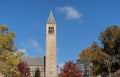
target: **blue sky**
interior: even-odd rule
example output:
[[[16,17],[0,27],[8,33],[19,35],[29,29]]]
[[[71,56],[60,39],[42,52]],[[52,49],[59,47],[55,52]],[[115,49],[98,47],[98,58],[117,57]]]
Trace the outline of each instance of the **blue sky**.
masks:
[[[61,64],[67,61],[71,60],[75,61],[78,57],[79,53],[85,48],[89,46],[94,41],[95,41],[99,42],[98,37],[99,33],[103,31],[106,27],[114,25],[120,25],[120,1],[118,0],[0,0],[0,24],[7,24],[9,28],[10,31],[14,31],[16,35],[15,41],[15,45],[19,48],[19,50],[26,52],[26,54],[24,55],[31,56],[44,56],[45,54],[45,25],[49,15],[51,8],[53,12],[55,19],[57,23],[57,64]]]

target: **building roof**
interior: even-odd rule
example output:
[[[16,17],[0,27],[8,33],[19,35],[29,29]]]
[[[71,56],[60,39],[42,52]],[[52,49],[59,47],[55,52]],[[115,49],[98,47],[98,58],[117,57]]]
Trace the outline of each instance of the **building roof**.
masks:
[[[53,15],[52,10],[50,12],[49,18],[48,16],[47,24],[55,24],[56,22]]]
[[[22,60],[28,63],[28,65],[34,66],[37,65],[44,66],[45,64],[44,60],[45,62],[45,58],[43,57],[35,57],[25,56],[21,58],[23,59]]]

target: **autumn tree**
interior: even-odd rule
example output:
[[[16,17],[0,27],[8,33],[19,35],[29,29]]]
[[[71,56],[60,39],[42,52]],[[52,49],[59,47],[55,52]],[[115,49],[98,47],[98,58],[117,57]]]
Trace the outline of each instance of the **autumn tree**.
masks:
[[[119,49],[120,45],[120,27],[115,25],[113,26],[107,27],[104,31],[100,33],[99,38],[100,42],[101,40],[102,46],[103,51],[104,51],[109,55],[114,58],[116,58],[116,62],[114,64],[113,62],[112,69],[113,72],[119,69],[120,69],[120,68],[117,67],[120,67],[120,53],[119,55],[120,51],[120,47]]]
[[[99,57],[95,56],[94,56],[96,52],[100,52],[102,50],[98,43],[94,41],[91,45],[91,52],[92,50],[91,57],[92,68],[91,71],[92,71],[91,74],[94,75],[98,75],[102,73],[102,69],[100,69],[104,67],[102,63],[101,63],[96,59]]]
[[[111,77],[111,72],[112,64],[116,61],[115,58],[112,57],[105,52],[103,51],[96,51],[98,52],[94,52],[92,56],[93,57],[92,60],[95,60],[99,62],[97,63],[101,63],[105,65],[106,66],[109,73],[109,77]]]
[[[111,27],[107,27],[104,31],[100,33],[99,38],[100,42],[101,41],[103,48],[104,51],[108,54],[114,56],[115,52],[116,52],[115,49],[116,42],[115,42],[118,37],[119,37],[120,31],[120,27],[118,26],[109,26]]]
[[[85,75],[89,76],[90,74],[90,70],[88,70],[92,67],[90,67],[91,59],[91,55],[93,52],[91,46],[88,47],[82,51],[79,55],[81,62],[84,63],[85,73]]]
[[[119,58],[120,60],[119,56],[120,48],[119,49],[120,45],[120,30],[119,26],[109,26],[111,27],[107,27],[104,31],[100,33],[99,38],[99,39],[101,43],[100,47],[97,43],[95,47],[95,43],[93,46],[92,44],[92,49],[93,53],[91,53],[92,57],[91,58],[92,64],[93,62],[93,67],[95,66],[95,68],[93,68],[93,72],[94,71],[100,71],[104,72],[108,71],[109,73],[109,77],[111,77],[110,72],[111,74],[112,69],[114,69],[114,71],[115,71],[120,68],[118,68],[120,63],[120,62]],[[114,68],[117,66],[115,65],[119,65],[117,67],[115,70]],[[84,51],[82,52],[81,53],[81,54],[85,52]],[[87,55],[88,57],[86,58],[89,58],[89,55]],[[107,68],[107,70],[104,69]],[[84,55],[83,57],[85,57]],[[99,73],[100,75],[100,72]]]
[[[8,31],[8,27],[5,25],[0,25],[0,73],[7,75],[14,76],[20,77],[19,76],[19,72],[16,67],[18,64],[20,60],[19,57],[21,57],[16,54],[17,49],[14,44],[15,35],[14,32],[10,32]]]
[[[96,51],[100,50],[100,48],[98,44],[99,43],[93,42],[93,44],[90,44],[92,45],[88,47],[81,51],[79,55],[80,59],[81,59],[87,62],[90,62],[92,58],[91,55],[92,57],[92,53],[94,53]]]
[[[27,63],[23,61],[21,61],[17,66],[17,68],[20,73],[20,77],[30,77],[30,69]]]
[[[88,52],[91,51],[87,49],[89,48],[87,48],[80,53],[80,58],[84,60],[86,59],[90,59],[91,60],[93,64],[93,68],[92,71],[94,72],[98,72],[98,70],[100,74],[101,72],[99,71],[107,71],[102,69],[107,68],[108,72],[109,72],[109,76],[112,76],[110,75],[112,68],[113,68],[117,65],[114,64],[118,61],[116,58],[117,55],[119,55],[120,48],[119,50],[120,42],[120,36],[119,38],[120,34],[120,28],[117,26],[111,26],[107,28],[102,32],[100,33],[99,38],[100,41],[102,45],[101,44],[101,48],[97,43],[93,43],[91,48],[93,52],[93,53]],[[117,64],[119,64],[118,62]]]
[[[115,41],[115,45],[114,50],[115,48],[115,53],[114,53],[118,59],[119,57],[120,59],[120,32],[119,34]]]
[[[118,61],[113,64],[115,65],[112,65],[112,70],[115,71],[119,70],[120,68],[120,32],[119,35],[116,39],[115,42],[115,52],[114,56],[117,60]]]
[[[15,36],[14,32],[8,32],[8,27],[5,25],[0,25],[0,54],[4,53],[5,52],[15,52],[16,51],[16,47],[14,46],[14,42]]]
[[[81,71],[79,67],[78,67],[76,63],[74,63],[71,61],[68,62],[67,61],[61,69],[60,77],[82,77]]]
[[[120,70],[117,70],[115,73],[115,77],[120,77]]]
[[[112,67],[113,69],[116,65],[114,64],[119,61],[117,60],[116,55],[118,55],[119,48],[120,42],[119,43],[120,37],[119,39],[120,33],[120,28],[117,26],[109,26],[111,27],[107,27],[104,31],[100,33],[99,38],[99,39],[101,43],[101,45],[102,47],[97,48],[99,50],[93,50],[95,51],[92,56],[92,60],[95,61],[96,61],[102,65],[102,67],[98,69],[100,69],[104,72],[104,71],[108,71],[109,73],[109,77],[111,77],[111,73]],[[103,68],[107,68],[107,70],[106,70]],[[96,49],[95,47],[92,48]],[[98,63],[94,64],[96,63],[93,64],[95,65]]]
[[[19,74],[18,70],[17,70],[16,66],[19,62],[19,58],[18,60],[17,56],[10,52],[5,52],[1,55],[0,56],[0,72],[3,74],[7,75],[11,75],[18,76]]]

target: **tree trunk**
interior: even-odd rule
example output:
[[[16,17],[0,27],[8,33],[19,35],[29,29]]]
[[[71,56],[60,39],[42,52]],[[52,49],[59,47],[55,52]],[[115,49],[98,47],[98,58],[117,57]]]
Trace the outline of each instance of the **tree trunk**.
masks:
[[[108,67],[109,77],[111,77],[110,67],[109,69]]]

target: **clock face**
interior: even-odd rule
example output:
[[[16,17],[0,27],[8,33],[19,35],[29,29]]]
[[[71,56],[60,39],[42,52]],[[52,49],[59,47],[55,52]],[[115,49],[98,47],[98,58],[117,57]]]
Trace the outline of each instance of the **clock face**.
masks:
[[[49,36],[49,40],[52,40],[53,38],[53,36]]]

